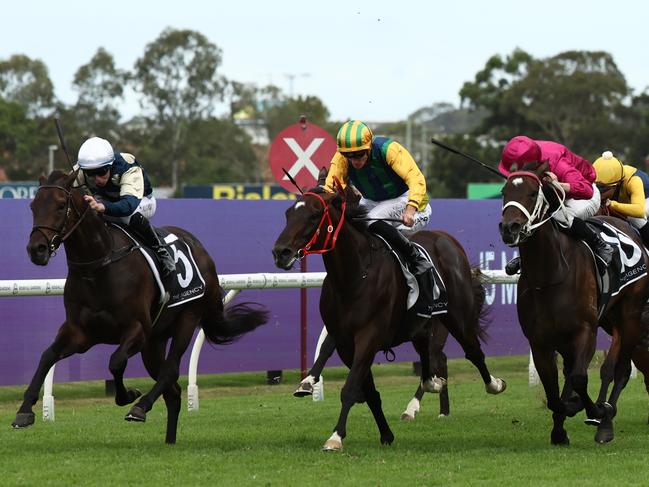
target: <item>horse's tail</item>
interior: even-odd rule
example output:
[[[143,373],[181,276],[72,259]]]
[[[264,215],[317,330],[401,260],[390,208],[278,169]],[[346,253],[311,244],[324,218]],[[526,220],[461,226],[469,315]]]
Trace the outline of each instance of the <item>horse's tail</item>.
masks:
[[[489,315],[490,310],[486,305],[486,291],[484,285],[487,279],[486,275],[482,273],[479,267],[474,267],[471,269],[472,289],[474,300],[474,316],[472,322],[475,323],[476,330],[475,330],[478,337],[483,343],[486,343],[488,336],[487,329],[490,322]]]
[[[231,343],[235,341],[245,334],[266,323],[268,319],[269,314],[267,310],[257,303],[246,302],[229,306],[227,306],[223,309],[214,310],[201,320],[201,326],[206,336],[210,342],[221,345]]]

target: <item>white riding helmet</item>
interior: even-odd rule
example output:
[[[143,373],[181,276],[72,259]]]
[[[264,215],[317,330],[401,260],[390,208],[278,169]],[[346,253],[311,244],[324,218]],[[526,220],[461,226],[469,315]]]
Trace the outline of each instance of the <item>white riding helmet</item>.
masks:
[[[88,170],[110,165],[114,162],[114,152],[110,143],[105,139],[97,137],[91,137],[84,142],[79,149],[78,158],[79,167],[83,170]]]

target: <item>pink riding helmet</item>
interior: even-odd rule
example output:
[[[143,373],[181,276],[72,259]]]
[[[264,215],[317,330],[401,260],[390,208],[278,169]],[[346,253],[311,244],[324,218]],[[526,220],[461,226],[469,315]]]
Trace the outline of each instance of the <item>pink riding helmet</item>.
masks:
[[[507,176],[509,175],[511,166],[515,161],[519,164],[523,164],[531,162],[539,161],[541,157],[541,150],[538,144],[533,140],[526,136],[516,136],[509,141],[504,148],[498,168],[501,173]]]

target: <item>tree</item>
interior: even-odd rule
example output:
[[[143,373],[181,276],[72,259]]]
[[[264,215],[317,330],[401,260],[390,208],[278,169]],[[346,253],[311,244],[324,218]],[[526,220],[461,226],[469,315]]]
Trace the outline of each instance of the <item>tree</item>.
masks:
[[[537,138],[555,140],[564,144],[584,156],[591,157],[601,152],[603,144],[618,144],[622,142],[629,114],[628,101],[631,91],[610,54],[598,51],[568,51],[549,58],[536,60],[522,50],[517,50],[504,61],[498,56],[492,57],[483,70],[478,73],[473,82],[465,83],[460,93],[463,101],[468,101],[472,108],[485,108],[490,112],[480,129],[497,140],[505,140],[516,134],[524,134]]]
[[[42,116],[53,108],[54,102],[54,94],[53,85],[50,79],[46,65],[41,60],[34,60],[24,55],[17,54],[12,56],[8,60],[0,61],[0,97],[8,101],[20,104],[27,110],[27,115],[31,117]]]
[[[168,139],[163,141],[167,151],[165,157],[171,161],[171,183],[173,188],[178,188],[178,163],[189,125],[197,120],[204,119],[212,115],[216,102],[224,97],[225,80],[217,74],[217,69],[222,62],[221,50],[200,33],[189,30],[176,30],[169,28],[162,32],[156,40],[146,46],[144,55],[136,61],[133,81],[136,91],[142,94],[141,106],[153,112],[153,124],[151,128],[168,135]]]
[[[0,98],[0,166],[4,167],[10,179],[19,180],[25,180],[34,179],[44,168],[38,165],[43,162],[45,158],[38,159],[34,157],[34,153],[40,145],[39,133],[37,123],[27,116],[27,109],[19,103],[6,101]]]
[[[112,55],[103,48],[99,48],[89,62],[78,69],[74,77],[73,86],[78,92],[78,98],[74,108],[75,115],[79,124],[85,128],[87,135],[102,135],[106,137],[115,137],[120,119],[120,114],[117,104],[123,99],[125,82],[128,74],[116,68]]]

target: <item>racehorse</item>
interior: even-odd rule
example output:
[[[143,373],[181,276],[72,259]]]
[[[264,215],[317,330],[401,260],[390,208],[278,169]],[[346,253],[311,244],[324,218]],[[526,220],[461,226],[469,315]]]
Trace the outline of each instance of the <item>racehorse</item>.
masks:
[[[448,379],[447,357],[443,350],[447,340],[449,332],[438,319],[433,324],[430,350],[431,374],[442,379],[443,386],[439,392],[439,417],[447,417],[450,413],[450,406],[447,383]],[[307,374],[307,378],[303,380],[293,394],[296,397],[312,396],[314,392],[314,384],[318,381],[327,362],[335,350],[335,344],[333,338],[327,334],[321,345],[319,353],[314,364]],[[405,421],[412,421],[420,410],[420,404],[425,392],[420,383],[414,395],[401,415],[401,419]]]
[[[502,239],[507,245],[520,247],[521,273],[517,287],[517,308],[520,325],[530,344],[535,365],[545,390],[548,408],[553,412],[553,427],[550,438],[553,445],[569,445],[569,438],[564,427],[565,418],[585,408],[588,418],[601,419],[595,439],[599,443],[611,441],[614,436],[612,419],[615,415],[617,400],[628,380],[631,368],[631,356],[640,338],[642,309],[649,296],[647,275],[629,284],[610,300],[601,320],[601,325],[607,333],[619,336],[619,352],[614,361],[614,385],[607,403],[594,403],[587,393],[587,369],[595,351],[598,322],[598,304],[597,271],[590,249],[557,229],[551,215],[561,204],[561,197],[553,185],[542,180],[548,169],[548,163],[532,163],[524,166],[520,171],[514,167],[503,188],[503,211],[499,227]],[[639,246],[640,258],[646,267],[649,259],[638,235],[628,224],[615,217],[598,217],[623,232]],[[562,355],[564,365],[565,384],[560,396],[555,351]],[[579,396],[574,402],[573,392]]]
[[[59,246],[64,245],[69,266],[64,291],[65,319],[53,343],[43,352],[37,369],[24,395],[24,399],[12,425],[17,428],[27,427],[34,423],[33,407],[48,370],[58,361],[75,353],[83,353],[98,343],[119,345],[110,358],[109,367],[115,382],[115,403],[120,406],[134,402],[142,393],[124,386],[123,375],[129,358],[140,351],[147,371],[156,382],[150,391],[139,399],[126,416],[126,420],[143,422],[159,396],[163,395],[167,410],[166,443],[175,444],[178,418],[181,406],[181,389],[178,383],[180,361],[197,327],[201,327],[210,341],[216,344],[227,344],[266,322],[268,312],[247,302],[224,309],[222,302],[223,294],[213,261],[198,239],[188,232],[176,227],[165,227],[187,244],[205,281],[205,292],[203,296],[163,310],[154,325],[153,313],[159,311],[159,291],[145,258],[123,231],[106,223],[84,200],[82,189],[73,185],[78,172],[67,174],[56,170],[47,178],[41,176],[40,185],[30,206],[33,214],[33,226],[27,247],[31,262],[45,266]]]
[[[348,414],[355,403],[367,402],[378,427],[382,444],[392,444],[394,437],[382,410],[380,395],[375,386],[371,368],[376,353],[381,350],[388,353],[393,347],[410,340],[419,354],[422,366],[421,379],[423,388],[428,391],[440,391],[444,381],[431,375],[430,352],[431,330],[436,320],[440,320],[464,349],[467,358],[477,367],[489,393],[496,394],[505,390],[505,382],[490,375],[478,338],[484,333],[480,322],[485,292],[478,276],[472,273],[466,254],[460,244],[446,232],[417,232],[412,239],[424,247],[433,259],[447,288],[448,298],[448,313],[435,315],[429,319],[417,317],[406,309],[407,286],[399,264],[377,237],[370,234],[361,218],[366,218],[366,212],[349,186],[344,190],[338,182],[336,192],[328,192],[319,186],[306,193],[286,211],[286,226],[278,237],[272,252],[277,267],[287,270],[305,253],[322,253],[327,274],[322,286],[320,312],[328,332],[334,340],[338,354],[350,371],[341,392],[341,412],[333,433],[323,446],[326,451],[342,451]],[[322,174],[318,184],[323,185],[326,173]]]

